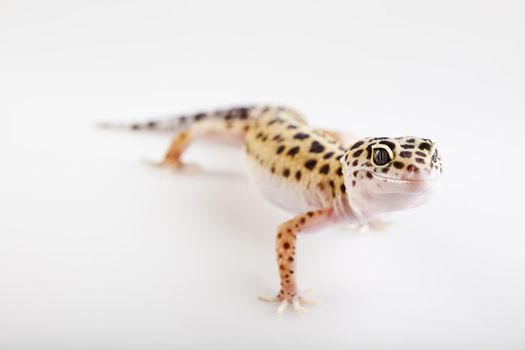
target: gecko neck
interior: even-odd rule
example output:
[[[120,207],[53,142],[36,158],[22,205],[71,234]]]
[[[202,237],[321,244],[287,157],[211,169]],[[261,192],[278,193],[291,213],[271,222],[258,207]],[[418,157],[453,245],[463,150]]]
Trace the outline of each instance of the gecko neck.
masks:
[[[352,194],[348,193],[346,195],[336,200],[333,206],[334,210],[334,214],[338,221],[345,223],[352,224],[364,224],[368,222],[373,219],[381,213],[373,210],[366,211],[357,206],[352,199]]]

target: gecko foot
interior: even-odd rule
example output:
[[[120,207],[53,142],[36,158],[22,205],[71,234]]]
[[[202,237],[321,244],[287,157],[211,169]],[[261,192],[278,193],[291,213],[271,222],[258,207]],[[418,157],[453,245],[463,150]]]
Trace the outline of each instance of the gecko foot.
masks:
[[[259,300],[266,302],[270,302],[271,303],[276,302],[280,303],[277,309],[277,314],[281,315],[288,306],[288,305],[292,305],[295,311],[302,313],[306,313],[308,310],[302,305],[316,305],[320,303],[315,300],[309,299],[302,296],[286,297],[281,292],[278,296],[274,297],[258,297]],[[305,294],[309,294],[310,291],[305,291],[304,295]]]
[[[169,168],[178,172],[186,174],[195,174],[201,171],[200,166],[194,163],[183,163],[179,161],[165,160],[158,162],[147,160],[146,159],[142,161],[148,165],[153,167],[162,168]]]
[[[349,230],[354,231],[361,234],[361,233],[365,233],[369,231],[384,232],[391,226],[391,222],[382,220],[383,219],[376,219],[374,220],[364,224],[358,224],[346,226]]]

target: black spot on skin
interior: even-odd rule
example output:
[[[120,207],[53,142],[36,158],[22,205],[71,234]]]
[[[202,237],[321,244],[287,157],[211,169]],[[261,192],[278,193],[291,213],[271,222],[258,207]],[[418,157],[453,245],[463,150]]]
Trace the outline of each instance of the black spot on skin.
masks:
[[[367,151],[367,155],[366,157],[367,159],[371,159],[372,149],[372,145],[368,145],[370,146],[367,146],[366,151]]]
[[[268,138],[268,136],[264,135],[261,140],[263,141],[261,142],[266,142]],[[230,127],[231,129],[231,124]]]
[[[278,141],[282,140],[282,136],[279,134],[275,135],[272,139],[272,140],[277,141]]]
[[[412,152],[408,151],[403,151],[399,153],[400,157],[406,158],[410,158],[412,156]]]
[[[353,161],[352,166],[357,166],[358,164],[358,160],[357,159]]]
[[[330,169],[329,165],[327,164],[326,164],[322,166],[319,171],[322,174],[328,174]]]
[[[300,150],[300,147],[298,146],[296,146],[292,148],[287,152],[287,155],[292,157],[296,155]]]
[[[248,115],[249,109],[247,108],[239,108],[239,118],[242,120],[248,119]]]
[[[333,180],[330,180],[329,182],[329,186],[332,188],[336,187],[335,186],[335,182],[334,184]]]
[[[341,154],[337,156],[334,158],[339,161],[343,156],[345,154]]]
[[[426,157],[427,156],[424,152],[418,151],[415,152],[415,153],[420,156],[422,157]]]
[[[431,147],[430,143],[426,142],[422,142],[424,143],[419,144],[418,148],[421,150],[430,150],[431,148]]]
[[[404,166],[404,164],[402,162],[396,161],[394,163],[393,161],[393,166],[398,169],[402,169]]]
[[[416,140],[412,138],[410,139],[409,139],[405,142],[410,143],[414,143],[415,141]]]
[[[206,116],[206,114],[204,113],[199,113],[195,115],[194,118],[197,121],[204,119]]]
[[[284,123],[284,120],[280,118],[275,118],[273,119],[267,124],[268,126],[276,123]]]
[[[290,174],[290,170],[286,168],[286,169],[283,170],[283,175],[284,177],[288,177]]]
[[[290,125],[289,126],[288,124],[287,129],[297,129],[297,126],[292,124]]]
[[[297,181],[300,181],[302,174],[300,170],[299,170],[295,173],[295,177]]]
[[[374,138],[370,139],[372,140],[384,140],[389,138],[387,137],[376,137]]]
[[[386,145],[392,150],[396,149],[395,148],[395,144],[389,141],[383,141],[385,140],[381,141],[378,143]]]
[[[367,178],[372,179],[373,177],[372,173],[370,172],[366,172],[366,174]]]
[[[280,154],[284,151],[285,147],[285,146],[282,145],[278,147],[276,153],[276,154]]]
[[[290,248],[290,244],[288,242],[284,242],[283,247],[286,251],[287,250]]]
[[[257,133],[255,138],[258,139],[262,138],[263,135],[262,132],[259,132]]]
[[[298,134],[294,135],[294,139],[304,140],[305,139],[311,137],[307,134],[303,133],[296,133]]]
[[[338,176],[342,176],[343,175],[342,168],[343,167],[339,167],[336,171],[336,173]]]
[[[271,171],[272,174],[275,173],[275,167],[272,166]]]
[[[404,144],[403,144],[400,146],[404,149],[414,149],[415,147],[414,145]]]
[[[422,158],[416,158],[416,160],[415,158],[416,162],[423,164],[425,163],[425,160]]]
[[[363,152],[363,150],[361,149],[356,151],[355,151],[352,156],[355,157],[359,157]]]
[[[340,188],[341,192],[345,193],[346,192],[346,188],[345,184],[341,184]]]
[[[353,176],[356,177],[357,177],[358,173],[358,172],[356,169],[353,173]]]
[[[364,141],[359,141],[355,143],[350,149],[351,150],[355,149],[359,147],[364,144]]]
[[[314,169],[317,163],[317,160],[313,159],[309,159],[311,160],[306,161],[304,165],[306,169],[312,170]]]
[[[312,153],[322,153],[325,149],[325,147],[317,141],[313,141],[312,143],[309,151]]]
[[[327,152],[323,157],[324,159],[328,159],[332,157],[334,154],[334,152]]]
[[[156,126],[157,124],[157,122],[153,121],[147,123],[147,127],[152,128]]]
[[[387,173],[390,169],[390,167],[385,167],[380,170],[384,173]]]
[[[354,180],[352,180],[352,186],[355,187],[356,185],[356,181]]]

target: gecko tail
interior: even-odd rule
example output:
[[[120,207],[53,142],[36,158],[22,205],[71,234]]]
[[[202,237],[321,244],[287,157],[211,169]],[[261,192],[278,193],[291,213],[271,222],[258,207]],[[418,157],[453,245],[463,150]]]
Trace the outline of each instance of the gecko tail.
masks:
[[[173,116],[169,116],[157,118],[152,118],[151,120],[137,123],[107,123],[103,122],[97,124],[97,128],[103,129],[137,131],[164,133],[170,133],[182,131],[197,123],[205,121],[222,119],[227,120],[243,120],[252,119],[254,110],[257,108],[251,106],[247,107],[237,107],[233,108],[188,114],[182,114]]]

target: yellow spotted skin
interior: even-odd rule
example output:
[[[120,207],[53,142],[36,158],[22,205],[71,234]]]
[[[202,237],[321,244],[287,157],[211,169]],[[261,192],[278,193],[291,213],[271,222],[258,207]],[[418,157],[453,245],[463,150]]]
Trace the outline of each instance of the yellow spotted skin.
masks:
[[[292,186],[299,186],[308,192],[307,197],[319,199],[319,208],[332,206],[334,201],[341,202],[346,202],[346,194],[340,158],[344,155],[344,149],[335,138],[331,137],[327,132],[312,128],[292,111],[284,109],[267,110],[255,121],[246,134],[245,149],[248,158],[259,165],[266,172]]]
[[[269,201],[295,214],[292,218],[278,226],[276,237],[276,256],[280,279],[280,292],[273,300],[281,302],[279,312],[290,303],[298,311],[306,301],[299,293],[296,282],[296,243],[298,233],[316,230],[323,226],[346,223],[362,225],[373,224],[382,213],[411,208],[426,202],[432,193],[437,179],[443,170],[442,160],[435,143],[426,138],[408,137],[368,137],[345,145],[341,134],[313,127],[296,111],[288,108],[273,106],[247,106],[177,116],[167,119],[127,125],[102,125],[105,127],[175,133],[172,143],[160,165],[168,166],[182,172],[190,168],[182,160],[182,156],[189,145],[196,140],[205,138],[235,146],[244,149],[251,178]]]

